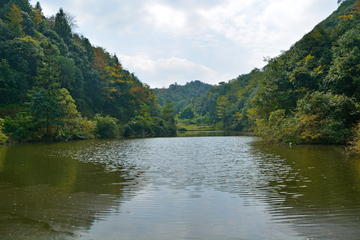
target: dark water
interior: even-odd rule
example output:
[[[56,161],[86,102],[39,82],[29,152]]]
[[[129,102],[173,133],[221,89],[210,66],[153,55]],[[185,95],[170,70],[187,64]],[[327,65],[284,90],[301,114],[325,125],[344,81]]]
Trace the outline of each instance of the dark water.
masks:
[[[22,144],[0,148],[0,239],[181,239],[360,239],[360,161],[347,155],[342,147],[326,146],[268,146],[260,144],[252,136],[202,136],[196,137],[158,138],[117,140],[98,140],[57,143]]]

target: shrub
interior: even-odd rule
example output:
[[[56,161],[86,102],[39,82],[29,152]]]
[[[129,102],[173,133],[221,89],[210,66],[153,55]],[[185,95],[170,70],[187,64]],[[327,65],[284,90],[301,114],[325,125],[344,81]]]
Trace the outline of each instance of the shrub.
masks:
[[[271,112],[268,120],[264,119],[257,119],[256,124],[255,133],[263,138],[266,142],[281,143],[318,143],[345,144],[354,133],[352,122],[356,119],[357,109],[356,105],[353,100],[343,95],[338,95],[330,93],[313,92],[298,101],[295,114],[285,116],[285,110],[282,109]]]
[[[41,139],[41,132],[37,132],[33,124],[32,123],[32,117],[30,116],[25,112],[21,112],[19,113],[18,113],[12,118],[8,116],[3,120],[3,129],[2,131],[8,135],[11,139],[19,141],[32,141]]]
[[[133,120],[122,126],[122,135],[126,137],[133,136],[153,136],[168,135],[172,135],[176,134],[176,125],[170,121],[165,121],[157,117],[153,117],[151,121],[146,122]]]
[[[96,128],[99,138],[113,138],[117,137],[119,133],[119,129],[117,125],[118,120],[115,118],[109,117],[111,116],[101,117],[100,115],[96,115],[95,118],[97,127]]]
[[[178,113],[178,118],[181,119],[191,119],[195,117],[193,116],[195,116],[193,111],[191,107],[189,106],[186,107],[180,110],[179,115]]]
[[[268,122],[264,119],[257,120],[256,123],[255,134],[262,137],[265,142],[274,143],[285,143],[289,144],[294,143],[299,144],[301,141],[299,130],[299,121],[296,117],[290,116],[286,117],[284,108],[277,111],[271,112]]]
[[[347,142],[349,137],[354,133],[352,129],[353,127],[353,122],[357,119],[358,111],[357,107],[354,101],[345,95],[339,95],[328,92],[328,93],[316,92],[309,94],[297,102],[297,115],[301,122],[300,129],[301,127],[301,134],[304,141],[309,142],[320,142],[338,144],[343,144]]]
[[[58,133],[57,139],[60,140],[69,140],[67,139],[76,140],[80,140],[91,139],[95,138],[96,126],[96,122],[91,120],[89,120],[85,117],[82,117],[79,113],[79,116],[73,119],[70,119],[66,120],[65,125]]]
[[[152,122],[150,126],[151,134],[152,134],[156,136],[158,136],[162,135],[166,132],[164,128],[164,127],[158,125],[153,123]]]
[[[132,133],[134,132],[130,125],[128,124],[126,124],[122,126],[122,135],[126,137],[128,137],[134,134]]]
[[[2,131],[3,126],[4,124],[4,120],[0,118],[0,144],[3,143],[5,143],[6,142],[8,138]]]

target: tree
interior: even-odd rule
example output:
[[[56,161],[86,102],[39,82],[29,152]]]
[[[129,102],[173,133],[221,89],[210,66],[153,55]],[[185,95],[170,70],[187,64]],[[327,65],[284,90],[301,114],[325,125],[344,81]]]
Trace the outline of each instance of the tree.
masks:
[[[72,86],[75,81],[75,75],[76,69],[75,64],[73,59],[61,56],[60,56],[55,60],[57,60],[60,72],[59,79],[59,83],[62,88],[65,88],[69,90],[69,91],[73,90],[73,87]]]
[[[42,8],[40,4],[40,2],[37,2],[34,8],[37,9],[41,14],[42,12]]]
[[[62,117],[66,114],[60,106],[59,102],[56,96],[59,94],[59,91],[54,89],[47,89],[36,87],[30,91],[29,96],[30,100],[29,105],[30,112],[32,113],[33,117],[32,122],[33,120],[34,125],[37,129],[41,129],[42,127],[46,127],[46,138],[52,139],[52,126],[56,126],[56,127],[65,125],[63,124]]]
[[[333,56],[333,63],[331,67],[328,75],[325,80],[325,84],[335,93],[340,94],[344,94],[349,97],[355,97],[359,102],[360,98],[360,48],[359,50],[360,42],[360,26],[359,26],[346,32],[337,42],[332,48]]]
[[[97,132],[100,138],[114,138],[118,136],[119,132],[119,130],[116,124],[118,120],[109,116],[103,117],[102,117],[98,114],[95,116]]]
[[[191,107],[189,106],[186,107],[180,110],[178,117],[181,119],[190,119],[194,118],[194,113]]]
[[[57,62],[55,60],[55,55],[57,55],[56,49],[50,44],[49,44],[45,47],[44,54],[45,56],[41,65],[37,72],[36,81],[37,85],[38,85],[45,89],[52,88],[57,88],[60,86],[59,81],[60,72],[59,69]]]
[[[17,96],[17,85],[15,80],[14,75],[7,60],[5,59],[1,59],[0,66],[0,102],[5,104],[12,103],[12,100],[14,100],[14,96]]]
[[[43,18],[42,8],[39,2],[38,1],[33,9],[35,11],[33,11],[34,27],[37,29],[38,28],[40,23],[42,22]]]
[[[65,39],[67,39],[71,37],[71,32],[72,34],[71,28],[68,22],[66,15],[63,10],[61,7],[55,17],[54,27],[54,31],[61,37]]]
[[[174,123],[174,117],[175,117],[174,113],[175,109],[175,105],[173,104],[171,100],[167,100],[169,101],[165,101],[165,103],[162,109],[162,116],[165,121],[169,121],[170,123]]]
[[[36,76],[37,86],[32,88],[28,96],[30,100],[29,103],[29,109],[33,116],[32,120],[36,128],[39,129],[45,127],[45,137],[52,140],[52,128],[55,127],[57,132],[60,126],[64,126],[64,117],[69,117],[77,114],[75,103],[68,91],[64,88],[60,88],[60,71],[53,55],[57,51],[49,44],[45,49],[45,57],[42,65],[38,71],[38,75]]]
[[[22,13],[21,15],[21,11],[14,3],[10,9],[10,11],[6,16],[6,17],[8,20],[8,25],[12,31],[14,33],[18,36],[21,36],[22,34],[23,27],[21,24],[23,20]]]
[[[222,96],[217,99],[216,114],[217,115],[219,119],[223,120],[225,123],[226,115],[226,111],[230,104],[230,102],[227,98],[226,96]]]
[[[146,123],[151,121],[152,120],[151,115],[149,111],[151,107],[144,103],[140,106],[140,110],[139,111],[135,111],[135,118],[132,119],[138,121],[139,121],[143,123]]]
[[[32,19],[29,14],[25,12],[21,12],[23,19],[22,24],[23,30],[25,34],[33,37],[35,36],[35,32],[34,23]]]

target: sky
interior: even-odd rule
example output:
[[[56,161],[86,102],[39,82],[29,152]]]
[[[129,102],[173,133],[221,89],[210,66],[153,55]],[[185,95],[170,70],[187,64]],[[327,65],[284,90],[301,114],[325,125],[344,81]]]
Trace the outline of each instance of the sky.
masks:
[[[278,56],[282,51],[287,50],[320,22],[338,8],[337,0],[100,0],[40,0],[44,15],[49,16],[56,14],[61,7],[75,17],[77,27],[74,32],[86,36],[94,46],[101,46],[111,53],[117,55],[124,68],[134,73],[143,83],[149,84],[151,88],[160,87],[166,87],[176,82],[182,86],[193,79],[212,84],[230,80],[242,74],[248,73],[255,68],[262,68],[266,63],[263,58]],[[33,6],[37,1],[31,0]]]

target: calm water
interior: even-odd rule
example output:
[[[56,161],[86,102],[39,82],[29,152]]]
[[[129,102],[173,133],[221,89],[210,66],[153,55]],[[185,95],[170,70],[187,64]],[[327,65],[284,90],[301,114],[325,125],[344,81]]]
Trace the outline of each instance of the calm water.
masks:
[[[159,138],[116,140],[99,140],[53,143],[22,144],[0,148],[0,239],[163,239],[360,239],[360,161],[347,155],[342,147],[326,146],[268,146],[258,143],[255,137],[247,136],[198,136],[193,137]]]

